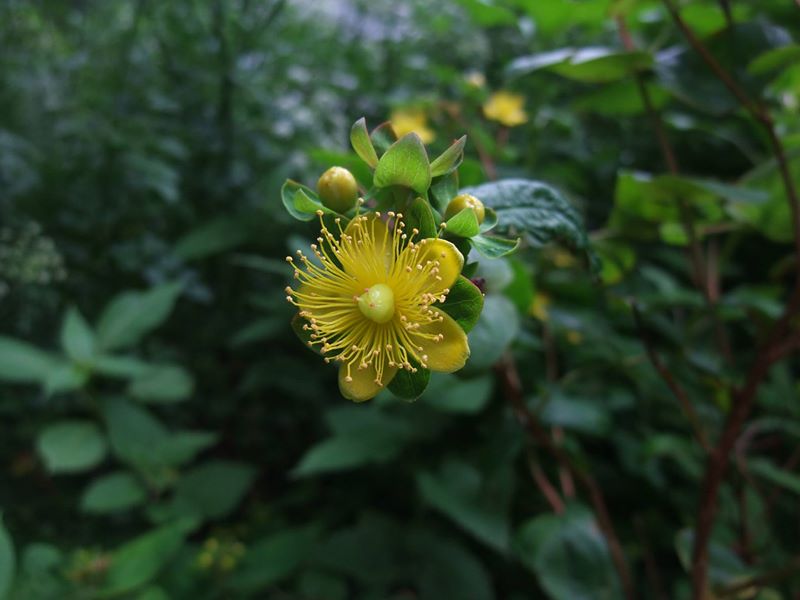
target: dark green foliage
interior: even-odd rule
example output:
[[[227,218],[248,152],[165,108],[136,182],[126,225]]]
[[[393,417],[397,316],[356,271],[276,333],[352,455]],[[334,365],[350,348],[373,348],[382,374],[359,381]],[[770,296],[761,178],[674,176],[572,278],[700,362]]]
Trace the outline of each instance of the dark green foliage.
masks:
[[[716,445],[758,357],[774,357],[728,457],[709,545],[708,597],[794,598],[800,591],[797,564],[797,446],[800,435],[797,317],[785,319],[787,336],[765,353],[771,329],[784,313],[797,274],[792,217],[782,170],[763,118],[754,118],[681,33],[661,0],[513,0],[381,1],[244,0],[104,1],[8,0],[0,4],[0,578],[0,600],[119,598],[125,600],[260,598],[270,600],[624,599],[625,585],[581,472],[601,489],[638,597],[689,599],[699,504],[708,461],[694,427]],[[460,373],[405,373],[368,403],[352,404],[338,394],[335,363],[326,365],[285,296],[293,274],[284,257],[307,249],[319,234],[317,210],[333,232],[337,215],[321,203],[314,188],[320,174],[333,164],[351,170],[369,209],[401,204],[408,229],[436,237],[451,198],[467,191],[488,208],[480,226],[470,210],[452,216],[441,234],[465,254],[465,269],[441,307],[469,334],[471,357]],[[782,0],[673,0],[699,41],[775,126],[790,179],[800,183],[800,30],[795,3]],[[523,122],[510,128],[491,118],[482,106],[499,89],[522,95]],[[511,360],[519,374],[522,406],[557,446],[560,455],[534,441],[508,389]],[[697,417],[694,424],[655,367],[647,346],[684,392]],[[414,135],[385,122],[402,111],[423,117]],[[731,587],[765,573],[765,582],[736,595]]]

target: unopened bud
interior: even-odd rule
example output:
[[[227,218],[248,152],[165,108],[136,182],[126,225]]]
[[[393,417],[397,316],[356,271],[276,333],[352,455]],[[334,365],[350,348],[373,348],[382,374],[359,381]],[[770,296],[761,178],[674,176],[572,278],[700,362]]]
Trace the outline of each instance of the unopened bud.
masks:
[[[449,219],[466,208],[470,208],[474,213],[479,224],[483,222],[485,217],[485,208],[483,203],[475,197],[469,194],[460,194],[451,200],[446,209],[445,214],[445,219]]]
[[[341,167],[335,166],[328,169],[319,179],[317,185],[317,190],[321,200],[326,207],[339,213],[344,213],[355,206],[358,196],[358,186],[355,178],[350,171]]]

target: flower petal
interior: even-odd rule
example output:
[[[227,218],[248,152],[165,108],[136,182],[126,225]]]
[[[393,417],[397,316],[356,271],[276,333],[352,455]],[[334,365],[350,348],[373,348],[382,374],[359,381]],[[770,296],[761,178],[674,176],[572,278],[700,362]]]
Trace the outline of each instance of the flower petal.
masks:
[[[364,369],[351,368],[350,373],[351,381],[346,381],[347,373],[347,365],[343,364],[340,366],[338,379],[340,392],[347,399],[357,402],[361,402],[372,399],[376,395],[392,380],[397,371],[397,367],[385,367],[383,373],[383,378],[382,385],[377,384],[375,380],[377,376],[373,364]]]
[[[417,332],[428,334],[443,334],[443,339],[438,342],[416,336],[411,338],[423,348],[421,354],[427,356],[426,365],[430,370],[450,373],[461,369],[470,355],[470,351],[466,334],[456,321],[442,311],[436,308],[431,308],[444,319],[421,327]]]
[[[421,291],[439,295],[443,290],[452,288],[461,272],[464,264],[464,257],[454,244],[444,239],[429,239],[420,248],[419,262],[423,264],[428,260],[439,260],[439,279],[430,278],[430,284],[424,286]]]

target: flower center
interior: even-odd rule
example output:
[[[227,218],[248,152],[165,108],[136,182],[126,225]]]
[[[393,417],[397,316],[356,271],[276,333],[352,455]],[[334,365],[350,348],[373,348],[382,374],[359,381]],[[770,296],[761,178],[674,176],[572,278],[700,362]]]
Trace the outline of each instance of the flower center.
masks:
[[[369,288],[358,298],[358,305],[361,312],[364,316],[376,323],[383,324],[391,320],[394,314],[395,307],[394,294],[391,288],[387,284],[376,284]]]

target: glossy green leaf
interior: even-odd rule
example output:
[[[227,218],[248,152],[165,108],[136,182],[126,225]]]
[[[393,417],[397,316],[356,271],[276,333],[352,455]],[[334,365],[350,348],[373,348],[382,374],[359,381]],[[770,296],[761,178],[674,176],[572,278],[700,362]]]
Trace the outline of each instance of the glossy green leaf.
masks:
[[[470,208],[464,208],[456,214],[446,221],[447,227],[445,231],[447,235],[452,235],[460,237],[469,238],[479,235],[480,229],[477,218],[474,211]]]
[[[127,291],[116,296],[105,308],[97,324],[96,338],[98,350],[105,351],[126,348],[138,342],[143,336],[159,326],[167,319],[183,289],[183,283],[174,282],[162,284],[147,291]]]
[[[107,447],[105,439],[97,426],[92,421],[66,420],[49,425],[38,435],[36,443],[37,449],[48,471],[52,473],[64,473],[85,471],[99,464],[106,455]]]
[[[375,168],[378,163],[378,157],[369,135],[366,125],[366,119],[363,117],[353,124],[350,133],[350,141],[353,148],[360,158],[371,167]]]
[[[446,297],[445,302],[440,305],[441,309],[453,318],[461,327],[465,332],[469,332],[476,324],[480,316],[484,303],[483,295],[476,285],[463,276],[459,276],[455,283]]]
[[[318,218],[317,211],[321,211],[327,214],[336,214],[324,206],[317,196],[315,192],[306,186],[287,178],[281,189],[281,196],[284,206],[291,216],[301,221],[310,221]]]
[[[405,400],[415,400],[420,397],[425,390],[429,382],[431,374],[430,370],[415,364],[417,372],[410,372],[404,369],[399,370],[388,385],[388,389],[396,396]]]
[[[392,186],[401,186],[409,188],[421,195],[425,195],[431,182],[431,169],[424,145],[416,133],[409,133],[393,144],[389,148],[380,159],[374,175],[374,185],[380,188]]]
[[[520,243],[519,238],[515,239],[508,239],[492,236],[478,235],[470,238],[470,243],[475,250],[483,256],[487,258],[494,259],[502,257],[510,254],[516,250]]]
[[[411,203],[404,215],[404,221],[407,225],[406,232],[416,227],[419,231],[417,239],[436,237],[438,230],[437,224],[433,213],[429,203],[423,198],[417,197]]]
[[[584,48],[565,48],[543,53],[520,57],[512,61],[507,68],[507,74],[512,77],[524,75],[541,70],[547,70],[576,81],[596,83],[615,81],[632,75],[640,70],[648,68],[653,64],[653,57],[646,51],[621,51],[617,49],[602,47],[586,47]]]

